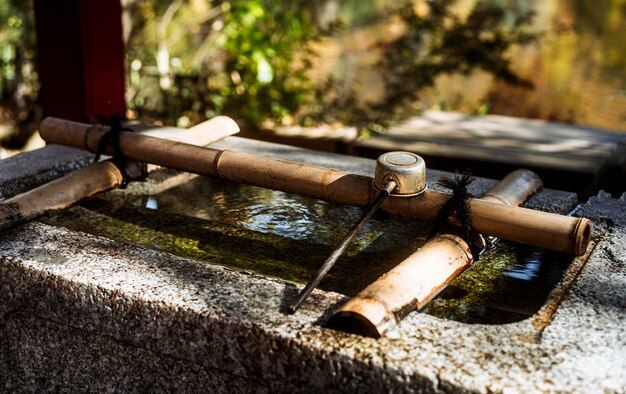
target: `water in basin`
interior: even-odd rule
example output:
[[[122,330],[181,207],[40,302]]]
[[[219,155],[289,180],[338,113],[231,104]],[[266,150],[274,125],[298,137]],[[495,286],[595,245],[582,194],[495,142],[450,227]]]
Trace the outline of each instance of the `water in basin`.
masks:
[[[302,284],[307,282],[361,213],[361,209],[291,194],[201,177],[193,177],[168,188],[154,181],[135,185],[124,191],[116,190],[45,220],[49,223],[161,251],[242,270],[247,270]],[[544,302],[549,292],[560,279],[569,262],[568,256],[502,241],[496,250],[485,254],[482,259],[450,284],[446,290],[422,311],[436,316],[471,323],[507,323],[521,320],[535,313]],[[353,295],[400,262],[424,243],[430,228],[428,224],[390,216],[381,212],[372,219],[320,285],[322,289]]]

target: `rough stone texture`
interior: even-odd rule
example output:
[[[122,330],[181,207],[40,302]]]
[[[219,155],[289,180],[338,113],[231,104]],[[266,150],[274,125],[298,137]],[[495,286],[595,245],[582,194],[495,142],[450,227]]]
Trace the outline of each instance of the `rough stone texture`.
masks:
[[[611,228],[604,241],[599,245],[576,281],[576,285],[560,307],[552,322],[544,332],[542,342],[549,343],[558,353],[558,363],[554,364],[547,375],[554,382],[566,381],[583,393],[604,390],[608,392],[624,392],[626,386],[626,228]]]
[[[317,291],[294,317],[283,313],[298,289],[284,281],[229,269],[38,223],[30,223],[0,235],[0,391],[159,392],[163,391],[260,392],[623,392],[626,386],[625,257],[626,229],[621,221],[615,219],[593,235],[597,246],[554,315],[547,312],[560,301],[553,296],[538,314],[549,316],[544,324],[537,324],[538,317],[507,325],[468,325],[414,312],[383,339],[374,340],[323,328],[323,321],[344,297],[334,293]],[[371,161],[324,154],[319,156],[299,149],[229,139],[220,144],[232,143],[237,149],[250,149],[343,169],[342,163],[363,170]],[[579,209],[578,215],[596,212],[608,218],[623,215],[625,202],[598,197]],[[572,209],[571,193],[542,192],[547,209]],[[548,200],[555,195],[563,201],[554,205]],[[578,258],[573,265],[582,267],[583,261]]]
[[[610,194],[600,191],[597,196],[592,196],[586,204],[582,206],[578,213],[579,216],[587,217],[594,220],[595,223],[604,227],[611,226],[618,226],[626,229],[626,192],[618,199],[612,198]]]

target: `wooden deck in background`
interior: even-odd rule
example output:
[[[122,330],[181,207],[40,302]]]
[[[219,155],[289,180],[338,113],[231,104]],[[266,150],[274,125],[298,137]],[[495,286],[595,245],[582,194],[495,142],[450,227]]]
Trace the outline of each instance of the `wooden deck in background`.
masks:
[[[626,191],[626,132],[616,132],[551,122],[494,115],[472,116],[449,112],[427,111],[421,116],[414,117],[377,135],[353,143],[352,152],[359,155],[373,157],[385,151],[402,150],[414,152],[424,157],[428,167],[451,171],[468,169],[475,175],[499,179],[516,168],[525,168],[535,171],[544,181],[546,187],[576,192],[582,201],[602,189],[617,196]]]
[[[598,129],[544,121],[493,115],[472,116],[451,112],[428,111],[367,139],[357,139],[357,128],[347,127],[338,130],[330,127],[307,128],[297,127],[282,127],[260,133],[242,131],[239,136],[255,139],[314,149],[374,158],[386,151],[403,150],[414,152],[424,157],[429,168],[451,171],[468,169],[475,175],[498,180],[514,169],[525,168],[535,171],[544,181],[546,187],[576,192],[582,201],[602,189],[617,196],[626,191],[626,132],[615,132]]]
[[[578,173],[597,175],[611,166],[626,168],[626,132],[610,132],[596,129],[542,121],[493,115],[481,116],[469,116],[457,113],[429,111],[420,116],[412,118],[401,124],[391,128],[382,134],[357,142],[356,147],[372,148],[387,150],[406,150],[429,156],[502,163],[523,167],[543,168]]]

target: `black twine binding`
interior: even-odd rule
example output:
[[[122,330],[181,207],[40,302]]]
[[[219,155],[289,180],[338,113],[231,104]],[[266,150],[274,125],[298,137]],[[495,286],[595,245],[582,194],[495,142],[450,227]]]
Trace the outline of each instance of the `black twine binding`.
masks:
[[[442,207],[438,213],[435,223],[431,231],[430,238],[436,236],[449,229],[449,217],[456,214],[461,223],[461,232],[460,236],[466,241],[472,253],[473,261],[478,261],[486,246],[482,236],[475,231],[473,227],[470,210],[466,201],[474,196],[468,192],[467,187],[476,179],[467,171],[462,174],[456,173],[454,177],[442,176],[437,182],[439,185],[452,190],[452,196]]]
[[[136,178],[130,177],[126,170],[128,162],[129,161],[122,152],[119,139],[121,131],[128,131],[132,132],[133,130],[125,127],[121,124],[125,117],[119,114],[115,114],[110,116],[99,116],[100,123],[109,127],[110,129],[103,135],[99,141],[94,163],[99,161],[105,150],[106,146],[110,143],[113,150],[112,162],[117,166],[122,176],[122,181],[120,188],[126,188],[130,180],[133,180],[143,178],[147,175],[147,168],[145,163],[142,163],[141,176]]]

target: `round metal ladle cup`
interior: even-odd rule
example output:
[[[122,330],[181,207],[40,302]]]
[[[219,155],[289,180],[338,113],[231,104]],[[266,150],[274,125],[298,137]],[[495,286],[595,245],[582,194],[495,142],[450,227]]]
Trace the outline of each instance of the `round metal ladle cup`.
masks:
[[[373,187],[380,192],[369,204],[361,216],[344,237],[338,246],[317,271],[313,278],[303,289],[299,294],[297,300],[288,308],[291,313],[295,312],[317,286],[343,253],[356,235],[361,231],[365,224],[373,215],[385,199],[389,196],[414,196],[426,190],[425,161],[418,155],[408,152],[396,152],[384,153],[377,160],[375,177],[373,183]]]
[[[385,184],[391,181],[395,181],[396,186],[390,194],[394,196],[401,196],[407,197],[414,196],[423,192],[427,189],[426,176],[426,168],[424,160],[419,156],[410,152],[394,151],[382,154],[377,160],[373,186],[377,191],[383,189]]]

